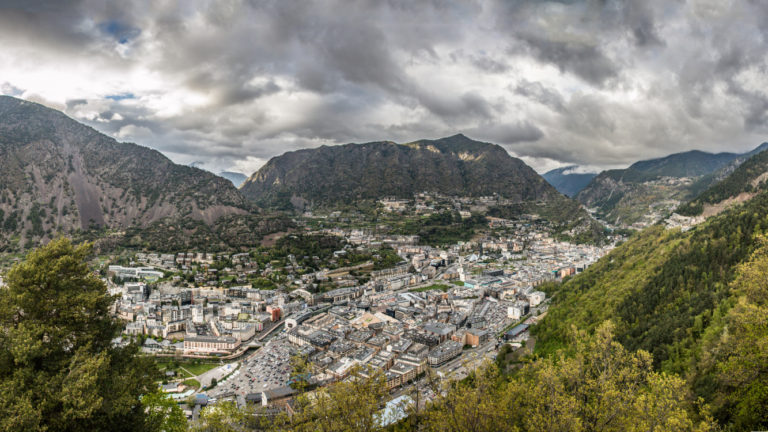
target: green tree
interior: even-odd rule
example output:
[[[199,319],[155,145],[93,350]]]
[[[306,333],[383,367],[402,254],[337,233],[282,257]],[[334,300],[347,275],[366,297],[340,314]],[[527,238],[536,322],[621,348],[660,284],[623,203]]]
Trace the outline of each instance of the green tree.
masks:
[[[246,421],[246,410],[240,410],[235,403],[227,401],[219,403],[215,405],[207,407],[202,411],[197,423],[191,430],[195,432],[220,432],[241,431]]]
[[[525,365],[507,381],[494,362],[487,362],[465,380],[451,383],[440,393],[425,415],[426,430],[443,431],[646,431],[652,432],[673,431],[703,431],[712,429],[713,423],[703,406],[697,413],[695,405],[690,403],[690,396],[685,381],[676,375],[653,372],[651,355],[644,351],[630,352],[613,339],[613,326],[609,321],[596,328],[594,335],[576,331],[572,351],[561,350],[554,356],[536,359]]]
[[[500,385],[501,375],[498,368],[493,364],[487,363],[469,376],[467,380],[448,382],[431,408],[425,414],[424,424],[427,430],[436,431],[468,432],[517,431],[518,429],[511,421],[511,408],[507,405],[509,401],[504,392],[504,387]]]
[[[712,345],[705,345],[702,351],[708,355],[703,362],[715,379],[716,385],[712,398],[717,417],[725,424],[731,424],[738,430],[760,430],[768,428],[768,237],[762,235],[757,238],[759,246],[747,261],[737,267],[737,275],[730,287],[736,297],[736,303],[727,315],[718,337]]]
[[[323,432],[340,432],[353,431],[368,432],[381,430],[381,412],[387,391],[386,384],[382,373],[378,371],[368,378],[358,375],[359,371],[355,370],[351,374],[351,378],[319,389],[311,393],[306,393],[298,396],[294,407],[295,413],[288,424],[287,430],[302,432],[318,431]]]
[[[147,430],[169,432],[182,432],[187,431],[187,419],[178,404],[159,391],[157,391],[141,397],[141,403],[145,408],[146,416],[144,428]],[[194,396],[192,396],[193,401],[194,403]]]
[[[252,430],[271,430],[275,431],[292,430],[294,429],[284,427],[288,424],[288,416],[284,413],[273,415],[267,415],[263,408],[256,406],[246,406],[242,408],[238,408],[235,402],[229,401],[224,401],[211,406],[206,407],[201,413],[200,417],[190,430],[193,432],[240,432]]]
[[[29,254],[24,261],[14,266],[6,276],[7,287],[0,289],[0,376],[0,429],[14,431],[145,430],[145,408],[139,401],[140,394],[149,394],[156,388],[154,381],[158,372],[151,360],[136,356],[139,346],[117,347],[110,342],[119,332],[118,324],[109,316],[113,299],[107,293],[104,283],[89,270],[87,263],[92,251],[91,245],[85,244],[75,247],[66,239],[58,239]]]
[[[311,372],[310,363],[306,355],[296,354],[290,358],[291,373],[290,377],[292,381],[290,386],[302,393],[308,384],[307,375]]]
[[[653,372],[651,355],[644,351],[630,352],[614,340],[612,324],[608,321],[600,325],[593,335],[575,331],[572,355],[561,349],[556,356],[539,359],[525,366],[509,385],[507,392],[511,400],[509,406],[515,406],[513,417],[523,430],[532,431],[697,431],[712,430],[713,424],[705,410],[695,412],[685,381],[675,375]]]

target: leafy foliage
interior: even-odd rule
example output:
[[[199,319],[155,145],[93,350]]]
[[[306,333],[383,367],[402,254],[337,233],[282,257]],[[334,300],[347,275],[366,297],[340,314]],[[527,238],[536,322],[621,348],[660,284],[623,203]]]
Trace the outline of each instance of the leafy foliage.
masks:
[[[142,406],[146,407],[146,417],[144,425],[145,430],[168,432],[184,432],[188,430],[187,419],[183,412],[177,403],[159,391],[154,392],[143,396],[141,399]]]
[[[555,289],[555,298],[546,318],[534,330],[538,339],[536,348],[539,353],[549,353],[568,344],[568,328],[572,325],[582,329],[592,329],[607,318],[616,322],[616,338],[629,350],[641,349],[652,352],[656,369],[669,373],[676,372],[686,376],[688,388],[714,406],[717,419],[738,429],[763,427],[765,392],[763,370],[768,362],[761,344],[764,336],[765,322],[760,298],[768,265],[764,263],[765,250],[762,237],[768,227],[768,193],[761,193],[742,206],[733,208],[685,233],[655,227],[638,234],[583,273]]]
[[[708,392],[715,409],[715,414],[722,423],[731,423],[736,430],[760,430],[768,428],[768,342],[768,238],[762,235],[759,239],[760,246],[747,261],[737,266],[737,275],[730,287],[735,304],[709,331],[702,348],[702,359],[694,377],[695,388],[702,393]]]
[[[346,243],[342,237],[330,235],[321,235],[289,234],[278,239],[271,251],[271,259],[290,255],[301,256],[317,256],[323,259],[327,259],[333,256],[333,252],[343,249]]]
[[[109,310],[113,300],[106,292],[106,287],[88,268],[86,261],[92,251],[89,245],[73,246],[67,239],[59,239],[28,255],[25,261],[15,266],[8,272],[0,301],[0,430],[135,430],[144,428],[147,417],[138,395],[151,393],[154,389],[155,368],[148,359],[136,356],[138,347],[133,344],[124,349],[113,346],[111,341],[119,332],[118,324],[112,320]]]
[[[645,351],[630,352],[614,339],[612,323],[607,321],[596,328],[593,336],[583,331],[573,333],[572,356],[561,350],[555,356],[541,358],[525,366],[513,377],[506,392],[511,401],[513,422],[520,425],[520,430],[531,431],[549,430],[588,431],[673,431],[712,430],[714,426],[706,411],[699,411],[689,403],[690,399],[684,380],[674,374],[653,372],[651,355]]]

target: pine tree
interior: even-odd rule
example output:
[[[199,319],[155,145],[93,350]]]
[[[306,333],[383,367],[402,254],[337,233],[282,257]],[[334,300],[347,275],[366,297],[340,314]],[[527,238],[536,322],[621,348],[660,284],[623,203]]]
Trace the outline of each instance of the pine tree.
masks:
[[[140,403],[139,396],[155,390],[154,375],[156,369],[151,361],[136,355],[138,348],[135,344],[122,349],[113,345],[112,341],[120,329],[109,313],[114,299],[108,295],[104,283],[88,269],[87,260],[92,251],[91,245],[85,244],[75,247],[66,239],[58,239],[29,254],[26,260],[14,266],[6,276],[6,286],[0,290],[0,430],[49,431],[137,430],[144,429],[145,407]]]

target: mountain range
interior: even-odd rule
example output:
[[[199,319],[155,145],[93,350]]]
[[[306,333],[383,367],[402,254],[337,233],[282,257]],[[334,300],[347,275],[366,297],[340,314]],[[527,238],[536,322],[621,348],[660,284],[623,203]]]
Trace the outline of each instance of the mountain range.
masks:
[[[55,237],[58,233],[71,234],[107,230],[125,235],[127,244],[145,247],[169,247],[180,249],[199,243],[245,246],[268,232],[289,226],[287,217],[265,218],[263,209],[287,211],[336,207],[385,197],[410,198],[423,191],[450,196],[495,196],[499,205],[489,210],[491,216],[510,217],[523,213],[537,214],[558,224],[565,231],[599,233],[599,229],[579,206],[560,192],[574,197],[613,225],[648,226],[680,207],[683,213],[700,214],[705,204],[711,205],[730,197],[729,192],[751,193],[762,184],[762,160],[736,170],[743,161],[767,148],[768,142],[745,154],[691,151],[635,163],[626,169],[604,171],[598,175],[573,173],[575,167],[565,167],[545,173],[546,179],[498,145],[473,140],[463,135],[399,144],[389,141],[327,146],[290,152],[273,158],[236,188],[244,177],[241,173],[221,172],[226,179],[195,167],[177,165],[157,151],[129,143],[121,143],[48,107],[3,95],[0,99],[0,165],[5,173],[0,182],[0,250],[13,250]],[[716,193],[691,204],[680,206],[730,174],[737,174]]]
[[[768,143],[764,143],[753,150],[744,154],[730,153],[709,153],[697,150],[673,154],[665,157],[637,162],[625,169],[603,171],[574,197],[588,208],[593,208],[598,216],[610,223],[622,226],[642,227],[651,225],[673,211],[681,204],[691,199],[732,172],[749,157],[768,148]]]
[[[522,212],[551,212],[559,223],[570,230],[581,224],[589,228],[591,219],[573,202],[559,193],[531,168],[496,145],[474,141],[462,135],[402,144],[385,141],[302,150],[275,157],[245,181],[239,191],[234,185],[239,181],[237,173],[223,172],[226,179],[198,168],[176,164],[158,152],[132,143],[121,143],[56,111],[35,103],[5,96],[0,97],[0,165],[5,173],[0,182],[0,250],[17,250],[48,240],[60,234],[92,236],[97,233],[116,235],[124,245],[165,250],[180,250],[205,244],[209,248],[249,246],[267,233],[284,229],[292,224],[285,216],[265,217],[262,208],[290,210],[314,207],[325,207],[383,197],[409,197],[425,191],[446,195],[465,196],[497,196],[501,204],[528,203],[534,204],[498,210],[505,215]]]

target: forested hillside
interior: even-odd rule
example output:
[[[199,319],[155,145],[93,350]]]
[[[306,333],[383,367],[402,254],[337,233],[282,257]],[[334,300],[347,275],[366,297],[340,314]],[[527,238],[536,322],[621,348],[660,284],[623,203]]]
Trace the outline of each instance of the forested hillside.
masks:
[[[764,406],[768,406],[767,381],[768,347],[764,342],[755,344],[756,338],[768,336],[764,314],[761,318],[755,311],[764,305],[768,292],[764,275],[753,269],[768,267],[768,253],[763,237],[768,226],[768,193],[761,193],[749,201],[701,224],[688,232],[653,227],[640,233],[577,277],[559,286],[549,287],[556,297],[547,317],[534,330],[537,337],[537,352],[546,355],[569,345],[570,327],[591,330],[607,319],[615,323],[617,340],[629,350],[645,350],[651,352],[656,370],[679,374],[687,378],[689,390],[712,406],[717,419],[724,425],[736,425],[738,430],[764,428],[768,423]],[[737,330],[748,335],[736,339],[732,333]]]
[[[561,195],[548,201],[526,202],[504,205],[500,205],[489,208],[487,216],[514,219],[527,215],[534,215],[546,221],[550,226],[554,235],[563,240],[578,243],[601,243],[605,241],[606,228],[591,216],[578,202]]]
[[[295,227],[295,223],[291,219],[281,215],[265,215],[247,214],[223,216],[210,225],[203,222],[188,218],[163,219],[152,223],[145,227],[131,227],[125,230],[124,235],[120,237],[120,245],[135,249],[166,252],[177,252],[191,250],[246,250],[259,244],[266,234],[285,231]]]

